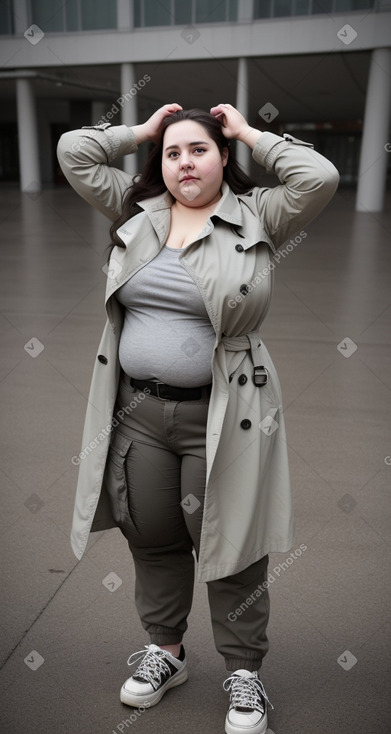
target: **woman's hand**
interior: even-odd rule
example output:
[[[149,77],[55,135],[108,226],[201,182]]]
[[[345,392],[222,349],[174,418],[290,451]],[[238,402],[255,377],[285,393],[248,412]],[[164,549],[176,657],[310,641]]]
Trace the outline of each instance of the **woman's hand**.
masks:
[[[230,104],[220,104],[210,109],[210,113],[221,123],[223,135],[227,138],[233,138],[241,141],[253,148],[257,140],[262,133],[260,131],[250,127],[241,113]]]
[[[171,104],[167,104],[158,109],[146,122],[140,125],[136,125],[131,128],[136,137],[136,141],[138,144],[149,140],[156,143],[160,140],[161,126],[163,121],[166,117],[175,112],[183,109],[180,105],[176,103]]]

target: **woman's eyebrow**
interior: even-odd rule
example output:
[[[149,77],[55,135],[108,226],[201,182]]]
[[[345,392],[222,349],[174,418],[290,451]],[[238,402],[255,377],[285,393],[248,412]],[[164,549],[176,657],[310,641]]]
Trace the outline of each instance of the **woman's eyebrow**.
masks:
[[[201,145],[199,144],[208,145],[208,142],[206,141],[196,141],[188,143],[188,146]],[[175,144],[176,145],[167,146],[169,147],[165,148],[166,151],[169,150],[176,148],[180,147],[179,146]]]

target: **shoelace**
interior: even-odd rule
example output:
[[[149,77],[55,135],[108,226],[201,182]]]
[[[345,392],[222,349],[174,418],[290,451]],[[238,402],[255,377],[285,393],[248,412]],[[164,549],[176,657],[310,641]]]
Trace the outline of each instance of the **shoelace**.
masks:
[[[148,651],[142,650],[138,651],[132,654],[127,661],[128,665],[133,665],[144,656],[144,658],[133,675],[141,676],[152,685],[155,690],[160,684],[162,675],[167,673],[171,674],[171,670],[164,659],[164,650],[159,651],[161,652],[149,651],[147,644],[144,648]],[[136,658],[133,661],[132,658]]]
[[[233,675],[224,681],[223,687],[225,691],[230,691],[231,701],[231,708],[247,708],[264,713],[265,709],[262,698],[269,703],[272,709],[274,708],[269,700],[263,685],[259,678],[247,678],[237,675]]]

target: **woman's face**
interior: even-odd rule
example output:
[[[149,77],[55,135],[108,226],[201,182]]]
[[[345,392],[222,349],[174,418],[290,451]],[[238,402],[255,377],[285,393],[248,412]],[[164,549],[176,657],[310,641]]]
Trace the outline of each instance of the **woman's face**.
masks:
[[[223,170],[228,158],[228,149],[224,148],[222,156],[217,146],[201,124],[189,119],[168,125],[163,138],[162,167],[162,174],[165,185],[175,199],[184,205],[194,208],[204,206],[218,198],[223,178]]]

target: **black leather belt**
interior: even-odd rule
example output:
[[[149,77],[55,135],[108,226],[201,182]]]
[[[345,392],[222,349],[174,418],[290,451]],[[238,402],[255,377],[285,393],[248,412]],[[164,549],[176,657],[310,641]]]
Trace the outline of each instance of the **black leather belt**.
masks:
[[[211,390],[212,384],[195,388],[181,388],[170,386],[161,382],[137,380],[130,377],[127,378],[132,386],[140,390],[148,389],[152,395],[160,398],[177,401],[181,401],[198,400],[204,397],[209,397]]]

